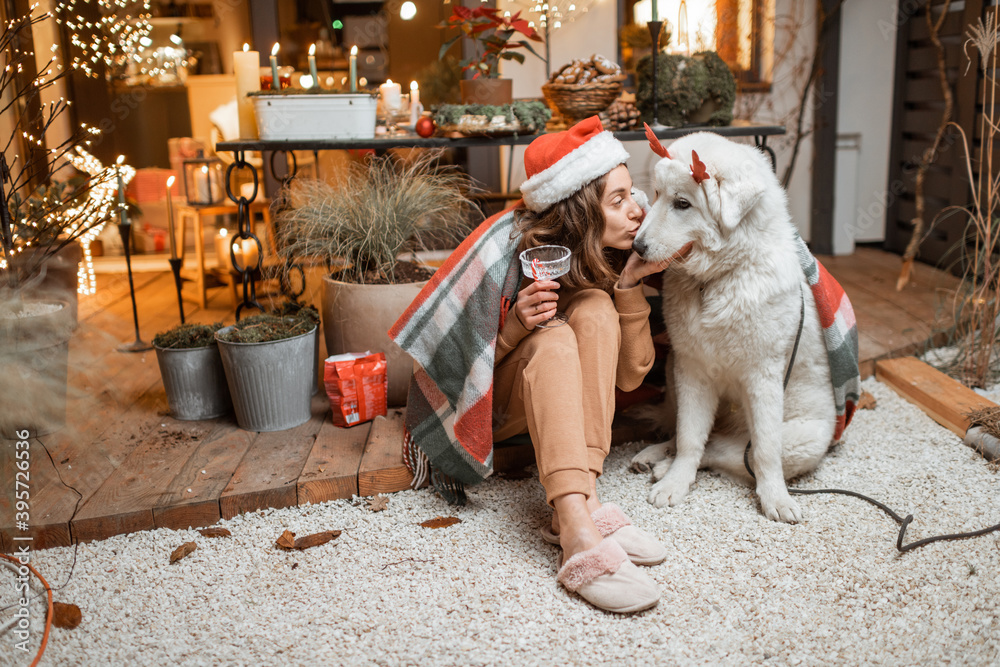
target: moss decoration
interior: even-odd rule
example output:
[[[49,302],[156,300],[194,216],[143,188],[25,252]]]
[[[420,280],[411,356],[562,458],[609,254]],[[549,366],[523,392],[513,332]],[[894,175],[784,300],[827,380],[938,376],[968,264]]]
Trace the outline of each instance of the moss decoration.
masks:
[[[492,105],[468,104],[449,104],[441,105],[435,109],[434,120],[438,127],[457,125],[460,117],[464,115],[475,115],[490,118],[497,116],[504,116],[508,124],[516,118],[525,132],[530,133],[543,130],[547,122],[551,117],[551,111],[542,101],[532,101],[516,101],[510,104],[496,106]]]
[[[153,344],[157,347],[171,349],[190,349],[207,347],[215,343],[214,333],[224,325],[220,322],[210,324],[182,324],[164,332],[158,333],[153,339]]]
[[[658,121],[667,126],[682,126],[692,124],[703,124],[717,126],[730,124],[733,117],[732,111],[736,92],[735,79],[723,60],[714,51],[702,51],[691,56],[659,54],[657,63]],[[636,95],[636,106],[642,112],[643,122],[652,122],[652,56],[645,56],[638,64],[638,89]]]
[[[252,343],[271,342],[295,337],[312,331],[317,325],[308,311],[315,309],[302,308],[295,317],[283,317],[271,314],[261,314],[248,317],[235,324],[230,330],[220,334],[220,338],[228,342],[241,343]]]

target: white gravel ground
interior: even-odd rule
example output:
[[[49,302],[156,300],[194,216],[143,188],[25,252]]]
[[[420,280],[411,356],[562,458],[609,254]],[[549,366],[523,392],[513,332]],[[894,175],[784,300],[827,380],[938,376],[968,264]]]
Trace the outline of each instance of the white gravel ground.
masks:
[[[603,500],[618,502],[636,523],[662,538],[670,554],[666,562],[648,570],[664,592],[657,608],[624,618],[595,610],[555,582],[557,549],[544,543],[536,531],[549,517],[537,480],[492,480],[471,490],[468,506],[452,508],[427,489],[393,494],[387,511],[373,513],[348,501],[255,513],[220,523],[232,531],[232,538],[208,539],[193,531],[158,530],[82,545],[73,579],[56,599],[80,605],[84,620],[76,630],[53,630],[43,665],[234,665],[267,664],[399,665],[633,665],[1000,664],[1000,533],[966,541],[937,543],[899,556],[895,549],[896,526],[884,513],[856,499],[831,496],[802,497],[805,522],[795,526],[766,521],[748,489],[705,471],[681,507],[657,510],[645,502],[649,479],[626,470],[639,444],[614,449],[600,485]],[[870,379],[862,385],[878,399],[877,409],[858,413],[843,446],[832,452],[816,473],[797,481],[801,487],[842,487],[866,493],[915,518],[908,539],[974,529],[1000,522],[1000,472],[885,386]],[[328,529],[344,530],[339,540],[310,550],[284,553],[272,545],[285,527],[301,535]],[[55,584],[65,580],[73,549],[61,548],[35,553],[35,564]],[[13,649],[10,634],[0,636],[0,664],[27,665],[29,658]],[[463,523],[434,531],[417,524],[439,515],[457,515]],[[199,549],[178,564],[167,563],[172,549],[192,539]],[[41,633],[42,606],[33,604],[35,647]]]

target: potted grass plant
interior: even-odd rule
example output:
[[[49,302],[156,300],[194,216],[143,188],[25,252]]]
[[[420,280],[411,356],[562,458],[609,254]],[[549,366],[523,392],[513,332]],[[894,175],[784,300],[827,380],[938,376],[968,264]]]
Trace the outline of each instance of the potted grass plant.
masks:
[[[152,340],[172,416],[180,420],[199,420],[216,418],[231,411],[232,404],[217,343],[213,334],[223,326],[221,322],[212,324],[183,324],[156,335]]]
[[[215,332],[226,378],[239,427],[249,431],[278,431],[292,428],[308,421],[311,416],[311,399],[316,382],[316,329],[318,325],[315,310],[303,308],[293,317],[267,313],[251,316]]]
[[[472,227],[478,212],[469,196],[473,189],[472,179],[455,168],[441,163],[441,151],[424,151],[408,161],[389,154],[353,164],[336,185],[316,180],[296,179],[284,193],[276,221],[278,254],[285,260],[277,269],[286,271],[303,257],[335,269],[324,278],[321,314],[328,355],[370,350],[387,354],[388,405],[404,405],[413,362],[385,333],[414,298],[433,271],[415,260],[417,251],[434,247],[453,247]]]
[[[1,139],[4,149],[0,157],[0,371],[0,436],[9,437],[26,430],[33,436],[54,432],[65,424],[69,341],[76,326],[75,308],[77,239],[101,225],[112,215],[113,195],[114,170],[106,169],[71,184],[76,172],[69,163],[68,155],[91,140],[97,131],[83,126],[55,140],[52,127],[60,127],[68,102],[41,103],[42,93],[56,84],[76,65],[59,65],[54,58],[38,68],[30,40],[34,27],[53,20],[50,14],[34,15],[30,12],[7,22],[0,41],[0,97],[10,135]],[[59,273],[70,276],[68,280],[52,279]]]

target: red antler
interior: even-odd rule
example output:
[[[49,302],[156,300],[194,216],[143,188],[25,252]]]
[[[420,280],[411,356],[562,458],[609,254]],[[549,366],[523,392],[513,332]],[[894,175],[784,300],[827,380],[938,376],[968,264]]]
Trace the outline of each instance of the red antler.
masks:
[[[669,158],[671,157],[666,147],[665,148],[656,136],[648,124],[644,123],[645,133],[652,151],[662,158]]]
[[[699,184],[710,178],[705,165],[699,158],[696,151],[692,150],[692,160],[691,171],[693,179]]]

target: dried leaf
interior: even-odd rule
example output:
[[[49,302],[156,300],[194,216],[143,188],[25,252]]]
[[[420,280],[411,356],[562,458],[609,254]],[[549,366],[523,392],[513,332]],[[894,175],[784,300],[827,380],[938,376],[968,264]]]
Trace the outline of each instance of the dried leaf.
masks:
[[[338,530],[333,531],[325,531],[305,536],[301,538],[297,538],[294,543],[294,548],[300,550],[322,545],[338,537],[342,532]]]
[[[65,629],[74,629],[82,622],[82,614],[80,609],[77,605],[73,604],[57,602],[53,602],[53,608],[52,625],[58,628]]]
[[[870,392],[862,391],[862,393],[857,404],[857,409],[867,409],[865,410],[875,409],[877,404],[875,397]]]
[[[388,508],[389,498],[381,493],[368,501],[367,507],[370,511],[375,512],[383,511]]]
[[[461,522],[461,519],[454,517],[448,517],[441,516],[419,523],[422,527],[436,529],[450,526]]]
[[[183,544],[176,548],[172,553],[170,557],[170,563],[173,563],[185,557],[198,548],[195,542],[191,541]]]
[[[223,537],[227,537],[231,536],[231,532],[227,528],[214,527],[210,528],[199,529],[198,531],[202,536],[210,538]]]
[[[300,550],[317,546],[324,544],[338,537],[342,532],[338,530],[330,531],[323,531],[299,538],[295,538],[295,534],[286,529],[276,543],[277,547],[287,550]]]
[[[292,531],[285,530],[275,543],[277,547],[285,549],[293,549],[295,545],[295,535]]]

